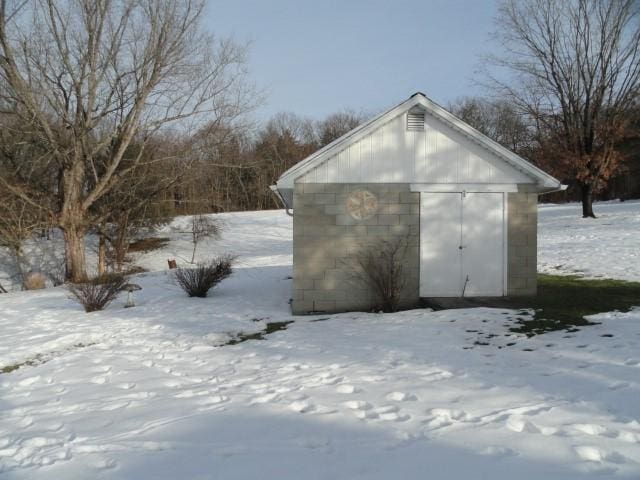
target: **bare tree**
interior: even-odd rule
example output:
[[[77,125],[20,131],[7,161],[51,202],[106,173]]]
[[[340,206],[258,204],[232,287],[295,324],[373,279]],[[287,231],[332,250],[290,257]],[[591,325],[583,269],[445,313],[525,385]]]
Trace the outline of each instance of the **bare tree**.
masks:
[[[15,263],[15,269],[16,275],[19,279],[21,284],[25,282],[25,266],[29,263],[25,258],[23,249],[25,241],[32,237],[35,233],[47,227],[46,219],[42,214],[42,210],[9,195],[0,193],[0,247],[5,247],[10,251]]]
[[[318,133],[318,141],[320,147],[327,145],[358,126],[365,120],[366,116],[362,113],[357,113],[351,110],[344,110],[344,111],[332,114],[325,119],[319,122],[317,127]]]
[[[537,122],[542,146],[548,161],[553,161],[556,172],[563,172],[581,188],[583,217],[595,217],[592,206],[593,193],[605,185],[620,163],[621,157],[615,146],[623,136],[632,109],[640,92],[640,4],[633,0],[503,0],[497,19],[497,36],[506,50],[505,56],[492,59],[496,65],[507,69],[510,76],[492,75],[494,84]]]
[[[106,273],[108,260],[113,270],[120,273],[123,269],[131,240],[141,231],[155,227],[168,220],[166,209],[161,206],[163,192],[182,179],[192,167],[185,168],[180,172],[174,174],[171,166],[183,159],[179,152],[189,151],[191,142],[188,137],[182,139],[165,136],[151,140],[146,144],[144,156],[139,164],[118,184],[93,205],[91,211],[94,217],[102,219],[102,223],[95,227],[99,237],[98,252],[98,274]]]
[[[41,160],[54,184],[49,214],[63,232],[65,243],[66,273],[68,280],[79,281],[86,277],[84,238],[89,226],[101,223],[91,212],[92,206],[131,174],[143,160],[146,142],[170,123],[182,125],[188,119],[196,123],[205,118],[231,119],[247,106],[245,75],[245,49],[229,40],[214,40],[200,25],[203,0],[94,0],[36,0],[32,2],[0,0],[0,83],[5,87],[0,92],[0,104],[6,112],[31,130],[43,152]],[[0,186],[28,203],[40,205],[28,178],[9,172],[0,176]]]
[[[193,247],[192,253],[191,264],[195,263],[196,251],[198,245],[200,241],[206,238],[214,238],[219,236],[220,232],[220,223],[213,218],[202,215],[197,215],[192,218],[191,234]]]
[[[495,100],[476,97],[465,97],[454,102],[449,108],[452,113],[479,131],[507,148],[521,155],[530,151],[533,139],[528,117],[519,111],[516,106],[505,100]]]

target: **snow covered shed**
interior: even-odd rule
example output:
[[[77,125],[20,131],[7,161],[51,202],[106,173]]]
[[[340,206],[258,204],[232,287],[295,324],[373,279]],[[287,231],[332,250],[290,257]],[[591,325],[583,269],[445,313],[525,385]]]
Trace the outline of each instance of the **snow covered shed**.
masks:
[[[407,245],[402,265],[405,278],[401,302],[403,306],[417,305],[420,298],[455,297],[492,297],[536,294],[537,230],[537,199],[539,194],[563,188],[559,181],[477,131],[419,92],[397,106],[354,129],[295,165],[280,176],[272,189],[293,213],[293,314],[371,309],[375,301],[374,295],[359,278],[356,259],[365,248],[374,248],[382,240],[392,242],[400,238]]]

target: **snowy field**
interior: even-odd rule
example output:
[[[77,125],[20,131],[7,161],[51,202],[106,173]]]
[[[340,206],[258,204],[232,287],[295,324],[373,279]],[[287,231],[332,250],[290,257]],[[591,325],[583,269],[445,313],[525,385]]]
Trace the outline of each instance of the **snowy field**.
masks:
[[[574,332],[553,332],[527,339],[507,329],[526,313],[488,308],[433,312],[420,310],[384,315],[361,313],[292,318],[288,310],[291,267],[291,219],[282,212],[221,214],[226,226],[222,241],[206,243],[200,250],[203,258],[223,251],[239,254],[238,271],[205,299],[188,299],[165,272],[167,258],[189,258],[189,237],[183,234],[188,220],[182,217],[157,235],[173,239],[163,250],[141,255],[137,262],[151,271],[135,278],[143,288],[133,309],[123,309],[123,297],[102,312],[86,314],[68,298],[63,288],[0,295],[0,367],[32,362],[0,377],[0,478],[5,479],[391,479],[527,479],[640,478],[640,308],[628,313],[609,312],[591,318],[602,323]],[[579,206],[543,206],[540,210],[540,271],[640,280],[640,203],[597,204],[598,220],[579,219]],[[242,332],[259,332],[272,322],[293,321],[287,329],[235,345],[222,345]]]
[[[543,273],[560,274],[573,274],[593,278],[601,277],[640,281],[640,200],[623,202],[604,202],[595,204],[594,209],[598,219],[581,219],[581,206],[577,204],[557,205],[540,205],[539,210],[539,247],[538,270]]]

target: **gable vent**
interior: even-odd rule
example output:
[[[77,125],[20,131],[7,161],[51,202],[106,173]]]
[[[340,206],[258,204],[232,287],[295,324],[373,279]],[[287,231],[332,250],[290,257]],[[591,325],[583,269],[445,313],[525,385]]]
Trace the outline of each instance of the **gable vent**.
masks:
[[[423,131],[425,123],[425,111],[417,111],[411,112],[411,111],[407,113],[407,130],[412,131]]]

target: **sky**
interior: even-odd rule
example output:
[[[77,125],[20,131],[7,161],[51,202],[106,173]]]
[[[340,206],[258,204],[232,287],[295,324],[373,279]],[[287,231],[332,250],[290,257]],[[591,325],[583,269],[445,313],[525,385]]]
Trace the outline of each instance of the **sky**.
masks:
[[[474,73],[481,64],[481,55],[489,52],[492,47],[489,36],[494,29],[493,18],[496,12],[496,0],[224,0],[209,0],[204,24],[216,35],[231,36],[239,42],[250,42],[248,65],[251,81],[265,92],[265,102],[255,113],[258,118],[265,119],[278,112],[287,111],[317,119],[346,108],[371,114],[397,104],[419,90],[443,106],[462,96],[482,93],[481,87],[474,83]]]

